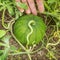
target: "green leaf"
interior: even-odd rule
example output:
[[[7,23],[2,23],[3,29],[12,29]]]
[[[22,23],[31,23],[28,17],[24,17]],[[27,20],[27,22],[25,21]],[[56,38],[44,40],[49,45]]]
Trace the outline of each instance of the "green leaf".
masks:
[[[4,8],[5,7],[0,7],[0,11],[2,11]]]
[[[3,55],[0,56],[0,59],[2,60],[6,60],[7,56],[8,56],[9,48],[5,48],[4,52],[3,50]]]
[[[4,30],[0,30],[0,38],[2,38],[6,33],[6,31]]]
[[[21,16],[24,14],[17,10],[15,11],[16,15],[15,13],[15,18],[16,20]]]
[[[13,51],[17,50],[15,46],[11,45],[10,48],[11,51]]]
[[[3,51],[0,52],[3,52],[1,56],[0,55],[0,60],[6,60],[6,59],[8,55],[9,49],[10,51],[9,41],[11,36],[10,35],[6,35],[6,36],[2,38],[3,43],[4,41],[5,46]]]
[[[0,46],[5,46],[5,44],[1,42],[0,41]]]
[[[5,44],[9,44],[9,41],[11,37],[10,35],[6,35],[6,36],[2,38],[2,40]]]
[[[28,9],[28,7],[25,3],[17,2],[16,1],[16,5],[21,8],[26,9]]]
[[[7,6],[8,11],[10,15],[14,15],[13,7],[11,6]]]
[[[0,56],[3,52],[3,50],[0,50]]]
[[[10,48],[5,48],[2,59],[4,58],[5,60],[8,55],[9,49]]]
[[[48,0],[48,3],[52,3],[56,2],[56,0]]]

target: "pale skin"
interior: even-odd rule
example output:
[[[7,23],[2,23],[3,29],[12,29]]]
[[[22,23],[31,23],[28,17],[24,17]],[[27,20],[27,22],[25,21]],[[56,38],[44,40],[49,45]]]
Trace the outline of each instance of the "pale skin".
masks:
[[[43,0],[16,0],[16,2],[22,2],[22,3],[26,3],[28,7],[28,9],[27,10],[25,10],[17,6],[18,9],[20,12],[25,12],[26,14],[31,14],[32,13],[33,15],[37,15],[37,9],[40,13],[43,13],[44,12],[44,4],[43,4]],[[35,4],[37,5],[37,8],[36,7]],[[34,2],[34,1],[36,1]],[[36,3],[35,3],[36,2]]]

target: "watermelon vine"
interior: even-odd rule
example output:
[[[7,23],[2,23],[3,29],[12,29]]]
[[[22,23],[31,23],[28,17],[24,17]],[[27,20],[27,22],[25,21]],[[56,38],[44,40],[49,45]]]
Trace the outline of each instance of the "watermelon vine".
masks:
[[[29,21],[28,26],[29,27],[31,31],[27,36],[27,47],[29,44],[29,38],[32,33],[33,33],[33,29],[31,25],[31,24],[35,25],[35,21],[34,20],[30,20],[32,21]]]

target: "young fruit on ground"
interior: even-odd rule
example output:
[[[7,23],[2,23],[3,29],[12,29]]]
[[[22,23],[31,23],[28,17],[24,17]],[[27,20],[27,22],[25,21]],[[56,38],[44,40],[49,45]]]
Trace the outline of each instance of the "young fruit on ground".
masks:
[[[13,32],[15,36],[19,41],[20,42],[24,45],[27,45],[25,44],[29,43],[29,45],[37,44],[41,41],[44,36],[46,30],[46,26],[45,23],[44,23],[42,18],[37,16],[31,15],[26,15],[21,17],[17,20],[16,20],[15,24],[13,26]]]

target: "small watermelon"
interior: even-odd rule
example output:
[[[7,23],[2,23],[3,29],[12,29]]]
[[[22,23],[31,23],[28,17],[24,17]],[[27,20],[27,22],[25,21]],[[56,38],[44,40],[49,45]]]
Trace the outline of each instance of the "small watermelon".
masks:
[[[42,18],[37,16],[31,15],[26,15],[21,17],[17,20],[16,21],[14,25],[13,24],[14,28],[13,26],[13,32],[15,36],[19,41],[20,42],[24,45],[28,44],[27,43],[27,39],[28,39],[29,43],[29,45],[37,44],[41,41],[44,36],[46,30],[46,26],[45,23],[44,23]],[[28,37],[29,38],[27,38],[27,37]]]

